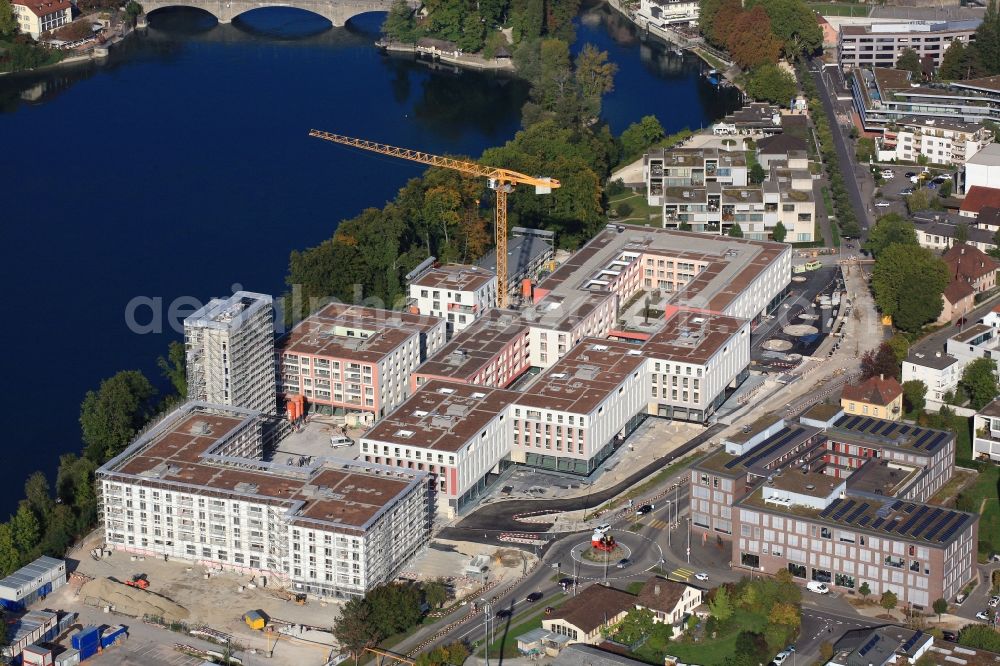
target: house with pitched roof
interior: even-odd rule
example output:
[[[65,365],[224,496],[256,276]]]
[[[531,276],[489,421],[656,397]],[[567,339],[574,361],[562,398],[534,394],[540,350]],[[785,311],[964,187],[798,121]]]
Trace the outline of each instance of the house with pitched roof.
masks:
[[[902,386],[895,378],[878,375],[858,384],[849,384],[844,387],[841,398],[841,405],[845,413],[869,416],[891,420],[899,420],[902,413]]]
[[[996,286],[996,274],[1000,264],[997,260],[974,247],[965,243],[952,246],[942,257],[948,267],[952,280],[961,280],[967,282],[976,293],[983,293],[992,289]]]

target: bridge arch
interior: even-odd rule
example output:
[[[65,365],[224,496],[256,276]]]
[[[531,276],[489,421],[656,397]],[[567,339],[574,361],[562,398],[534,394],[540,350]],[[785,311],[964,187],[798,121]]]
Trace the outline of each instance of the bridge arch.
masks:
[[[157,10],[169,7],[191,7],[203,10],[215,16],[219,23],[230,23],[236,16],[255,9],[273,7],[290,7],[304,10],[318,15],[328,20],[335,26],[343,26],[351,17],[370,12],[389,12],[394,0],[222,0],[145,0],[142,4],[147,14]],[[420,0],[409,0],[416,8]]]

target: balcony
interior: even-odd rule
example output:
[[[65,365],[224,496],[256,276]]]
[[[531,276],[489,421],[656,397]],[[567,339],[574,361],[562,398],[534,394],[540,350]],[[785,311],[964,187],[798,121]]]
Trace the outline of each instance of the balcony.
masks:
[[[457,303],[448,303],[448,311],[467,313],[475,314],[478,310],[478,306],[474,305],[468,305]]]

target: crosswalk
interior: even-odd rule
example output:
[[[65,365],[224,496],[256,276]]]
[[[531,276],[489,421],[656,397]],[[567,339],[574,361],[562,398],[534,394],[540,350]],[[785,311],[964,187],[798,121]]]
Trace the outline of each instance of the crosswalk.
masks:
[[[654,529],[661,530],[665,529],[668,524],[667,522],[659,519],[654,519],[649,522],[649,526]]]
[[[675,580],[679,582],[684,581],[688,581],[695,574],[694,570],[683,568],[677,568],[670,572],[667,577],[669,579]]]

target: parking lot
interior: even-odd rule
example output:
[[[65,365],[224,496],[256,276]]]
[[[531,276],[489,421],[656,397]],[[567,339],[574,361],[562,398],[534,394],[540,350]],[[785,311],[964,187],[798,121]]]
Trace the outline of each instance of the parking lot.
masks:
[[[878,217],[893,212],[905,215],[907,211],[905,204],[904,197],[920,187],[928,187],[930,191],[936,193],[939,183],[935,183],[932,179],[923,181],[919,184],[914,184],[908,174],[917,175],[924,172],[929,172],[935,179],[945,175],[954,178],[955,174],[951,171],[938,168],[914,166],[900,166],[896,167],[884,167],[883,172],[892,172],[893,178],[887,178],[878,190],[882,193],[872,203],[874,214]],[[887,205],[878,206],[880,202]]]

